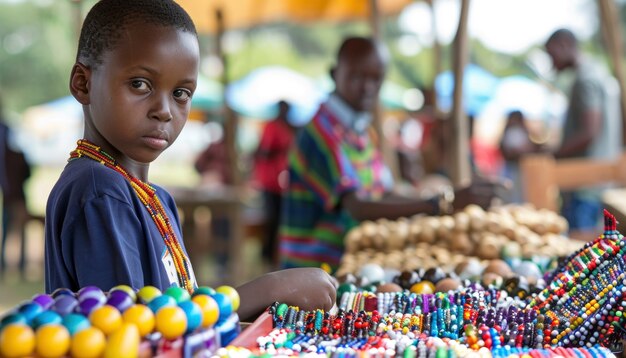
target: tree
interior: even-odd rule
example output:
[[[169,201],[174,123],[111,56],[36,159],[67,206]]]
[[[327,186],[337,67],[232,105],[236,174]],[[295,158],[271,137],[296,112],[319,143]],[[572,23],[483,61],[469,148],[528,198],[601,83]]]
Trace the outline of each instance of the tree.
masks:
[[[11,4],[0,4],[0,88],[5,106],[8,110],[20,112],[30,106],[42,103],[68,94],[67,82],[75,54],[75,35],[71,17],[66,16],[71,12],[71,3],[64,1],[54,1],[45,6],[26,2]]]

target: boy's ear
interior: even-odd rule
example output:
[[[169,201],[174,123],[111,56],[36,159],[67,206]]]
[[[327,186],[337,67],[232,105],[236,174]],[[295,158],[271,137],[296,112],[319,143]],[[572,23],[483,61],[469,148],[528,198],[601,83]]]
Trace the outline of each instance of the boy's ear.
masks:
[[[336,67],[332,67],[329,72],[331,79],[335,80],[335,77]]]
[[[71,94],[75,97],[78,102],[84,105],[88,105],[90,103],[89,92],[90,77],[92,72],[90,68],[79,62],[76,62],[73,67],[71,72],[70,81],[69,85]]]

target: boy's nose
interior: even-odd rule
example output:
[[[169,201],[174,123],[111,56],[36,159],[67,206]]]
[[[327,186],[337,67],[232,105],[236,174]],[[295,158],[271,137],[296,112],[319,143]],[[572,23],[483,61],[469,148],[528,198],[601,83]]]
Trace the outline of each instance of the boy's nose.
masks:
[[[167,95],[160,95],[155,101],[150,117],[156,119],[160,121],[164,121],[166,122],[171,120],[172,118],[170,107],[169,99]]]

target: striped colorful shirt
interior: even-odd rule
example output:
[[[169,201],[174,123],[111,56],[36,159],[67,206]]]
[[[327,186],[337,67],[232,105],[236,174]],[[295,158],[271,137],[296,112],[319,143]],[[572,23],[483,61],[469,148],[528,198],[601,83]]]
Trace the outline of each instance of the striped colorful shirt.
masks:
[[[323,263],[329,264],[333,271],[337,269],[344,250],[344,235],[358,223],[340,204],[341,197],[349,192],[356,191],[359,197],[370,199],[381,198],[391,185],[391,178],[388,168],[384,165],[381,154],[372,142],[367,131],[357,132],[349,128],[330,110],[329,103],[324,103],[311,122],[300,132],[290,153],[289,162],[289,185],[284,194],[280,233],[280,244],[281,264],[282,268],[299,267],[319,267]]]

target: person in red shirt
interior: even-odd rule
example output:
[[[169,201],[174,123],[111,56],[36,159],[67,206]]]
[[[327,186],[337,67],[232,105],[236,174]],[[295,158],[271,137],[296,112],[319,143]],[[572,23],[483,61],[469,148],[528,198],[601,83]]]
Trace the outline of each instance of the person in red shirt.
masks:
[[[282,193],[287,183],[287,162],[288,152],[293,141],[295,128],[288,122],[288,115],[290,107],[288,102],[280,100],[278,104],[278,114],[276,118],[265,125],[258,147],[254,155],[254,175],[256,184],[262,193],[264,202],[266,217],[266,229],[262,253],[264,258],[275,268],[278,263],[277,233],[280,220]]]

